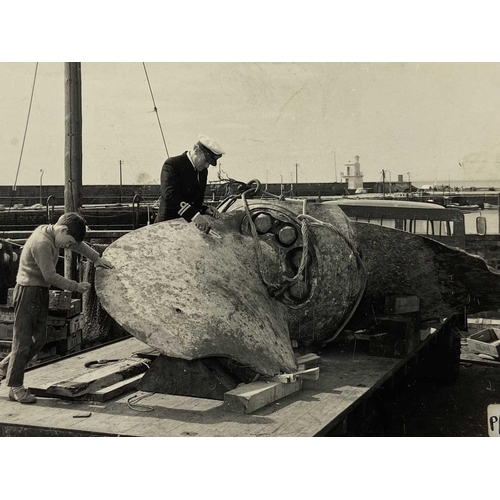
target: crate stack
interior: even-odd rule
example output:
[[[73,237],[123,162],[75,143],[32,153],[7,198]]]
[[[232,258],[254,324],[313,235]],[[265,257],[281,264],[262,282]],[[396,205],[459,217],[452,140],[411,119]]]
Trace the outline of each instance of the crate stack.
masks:
[[[49,313],[46,324],[47,342],[30,364],[34,364],[79,351],[81,349],[83,320],[81,299],[71,299],[71,292],[49,290]],[[13,299],[13,288],[8,291],[7,305],[0,305],[0,359],[6,357],[11,350],[13,333],[14,314]]]

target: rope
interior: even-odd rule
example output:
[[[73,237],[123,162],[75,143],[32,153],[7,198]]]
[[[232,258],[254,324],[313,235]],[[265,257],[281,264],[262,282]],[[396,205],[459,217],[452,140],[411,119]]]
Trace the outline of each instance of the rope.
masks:
[[[163,131],[160,119],[154,97],[152,89],[148,75],[145,63],[143,61],[143,65],[147,81],[151,95],[154,107],[154,111],[156,114],[163,141],[166,150],[167,156],[167,157],[170,156],[168,150]]]
[[[254,190],[252,188],[244,192],[241,196],[252,233],[253,242],[257,257],[260,275],[262,280],[268,287],[270,286],[276,289],[282,288],[285,281],[289,283],[284,286],[289,286],[291,283],[304,280],[304,270],[305,272],[308,256],[309,234],[309,225],[328,228],[343,239],[356,258],[360,269],[364,278],[367,276],[366,270],[359,253],[347,236],[333,225],[322,221],[306,214],[306,206],[307,200],[303,200],[303,213],[298,215],[297,219],[301,221],[301,230],[303,242],[303,248],[301,261],[297,272],[295,276],[291,278],[283,276],[283,282],[278,284],[267,283],[264,277],[264,270],[265,266],[261,248],[259,242],[256,228],[250,213],[246,195]],[[362,286],[357,295],[356,300],[350,312],[332,336],[324,342],[327,343],[337,337],[351,318],[360,303],[366,287],[366,279],[363,278]]]
[[[262,280],[267,286],[275,289],[279,289],[283,287],[284,282],[288,282],[288,286],[295,282],[305,280],[303,275],[307,264],[308,256],[309,234],[307,223],[307,219],[302,219],[301,231],[303,242],[303,249],[300,264],[296,275],[291,278],[283,275],[280,283],[272,283],[265,280],[265,271],[266,267],[255,224],[252,218],[246,196],[247,194],[252,192],[256,193],[257,188],[250,188],[242,193],[241,196],[251,231],[253,244],[257,258],[259,271]],[[303,200],[303,215],[305,215],[306,205],[307,200]]]
[[[15,179],[11,194],[11,196],[8,209],[7,214],[4,220],[3,235],[5,235],[7,220],[10,215],[11,208],[13,199],[17,186],[18,177],[20,170],[27,133],[32,105],[34,94],[35,87],[38,68],[38,61],[36,64],[31,94],[28,112],[24,134],[23,139],[20,156]]]
[[[329,223],[326,223],[306,214],[302,214],[297,216],[298,219],[309,220],[312,225],[329,228],[338,235],[342,237],[355,256],[364,278],[366,278],[367,274],[363,262],[359,253],[350,240],[340,231],[336,227]],[[366,287],[366,279],[363,280],[361,289],[352,308],[350,313],[346,317],[340,326],[332,336],[323,342],[327,343],[335,339],[344,328],[356,310],[360,303]]]
[[[265,276],[265,265],[264,258],[258,237],[256,226],[252,218],[246,196],[251,193],[256,194],[259,190],[259,184],[257,181],[257,187],[247,189],[239,195],[235,195],[231,196],[233,203],[240,195],[242,200],[252,234],[253,244],[257,258],[258,264],[258,269],[263,283],[270,289],[281,291],[288,287],[295,282],[304,280],[304,275],[308,258],[309,234],[309,225],[328,228],[343,239],[356,258],[360,269],[364,278],[367,276],[366,270],[359,253],[347,236],[333,225],[322,221],[306,214],[306,207],[307,199],[303,200],[302,214],[297,215],[297,219],[301,221],[301,231],[303,242],[303,248],[301,260],[298,270],[295,276],[291,278],[282,275],[282,282],[278,284],[266,281]],[[333,336],[326,340],[325,343],[329,342],[337,337],[351,318],[360,303],[366,287],[366,278],[363,282],[361,289],[358,293],[354,304],[351,310]],[[277,196],[280,200],[287,201],[284,196]],[[244,184],[237,181],[233,181],[239,184]],[[247,186],[255,181],[250,181]]]
[[[251,188],[241,193],[241,198],[243,202],[245,210],[250,227],[252,235],[252,240],[257,259],[259,272],[262,280],[266,286],[274,288],[279,288],[283,285],[280,283],[272,283],[267,281],[265,277],[265,265],[264,258],[260,244],[258,236],[256,227],[251,215],[248,203],[245,196],[251,192],[255,192],[255,188]]]
[[[307,222],[307,218],[302,218],[301,230],[303,242],[303,248],[300,265],[296,274],[293,278],[289,278],[284,275],[284,280],[291,282],[303,281],[304,279],[303,273],[307,263],[308,257],[309,233]],[[306,216],[306,206],[307,200],[303,199],[303,212],[301,215]]]
[[[149,412],[154,411],[154,407],[147,405],[141,405],[137,404],[139,401],[147,397],[154,395],[156,393],[149,393],[141,396],[134,395],[127,399],[127,404],[129,408],[135,411],[142,412]]]

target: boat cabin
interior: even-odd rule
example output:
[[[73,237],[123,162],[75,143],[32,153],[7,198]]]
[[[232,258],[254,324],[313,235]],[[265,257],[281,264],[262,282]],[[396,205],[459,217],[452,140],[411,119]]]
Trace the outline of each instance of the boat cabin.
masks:
[[[447,208],[440,205],[421,202],[390,200],[358,199],[340,199],[323,203],[337,204],[348,217],[356,221],[371,223],[405,231],[427,237],[448,245],[465,249],[465,230],[464,215],[460,210]]]

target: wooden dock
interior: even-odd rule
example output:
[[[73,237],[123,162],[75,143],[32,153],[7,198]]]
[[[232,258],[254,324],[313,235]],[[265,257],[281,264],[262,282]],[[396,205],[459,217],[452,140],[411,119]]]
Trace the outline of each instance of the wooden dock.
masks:
[[[347,352],[336,348],[321,353],[321,375],[318,381],[305,380],[301,390],[250,414],[236,414],[225,410],[222,401],[183,396],[167,395],[135,391],[105,402],[80,402],[40,397],[35,405],[23,405],[9,401],[6,384],[0,385],[0,436],[256,436],[321,436],[340,425],[349,413],[385,382],[392,378],[399,370],[405,372],[411,357],[400,359],[372,356],[351,349]],[[147,348],[141,341],[131,338],[27,371],[24,385],[38,387],[86,373],[85,363],[98,359],[123,359]],[[142,398],[134,404],[129,404],[131,397]]]

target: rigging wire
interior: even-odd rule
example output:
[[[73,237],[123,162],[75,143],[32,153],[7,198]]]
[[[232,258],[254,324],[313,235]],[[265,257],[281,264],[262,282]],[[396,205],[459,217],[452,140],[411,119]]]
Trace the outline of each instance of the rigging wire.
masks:
[[[167,157],[170,156],[168,150],[160,119],[154,97],[152,89],[147,71],[145,63],[143,61],[143,65],[147,81],[151,95],[154,107],[154,111],[156,114],[163,141],[166,150],[167,156]]]
[[[7,214],[4,220],[3,231],[3,235],[5,235],[7,220],[9,218],[13,199],[15,190],[16,192],[18,178],[20,170],[22,159],[28,128],[33,100],[36,81],[38,68],[39,63],[37,61],[36,65],[34,75],[30,100],[28,112],[22,145],[20,155],[19,161],[16,173],[15,181],[12,189],[11,196],[9,203]]]

